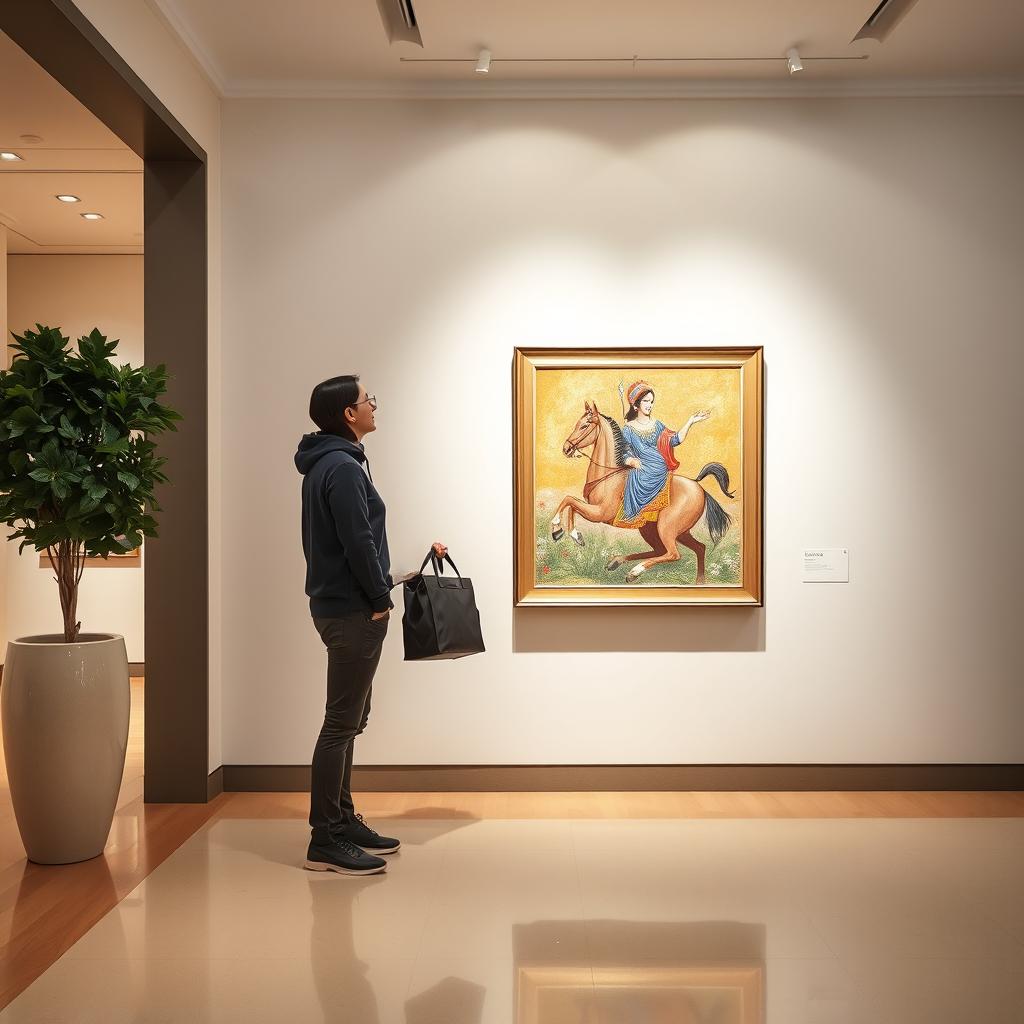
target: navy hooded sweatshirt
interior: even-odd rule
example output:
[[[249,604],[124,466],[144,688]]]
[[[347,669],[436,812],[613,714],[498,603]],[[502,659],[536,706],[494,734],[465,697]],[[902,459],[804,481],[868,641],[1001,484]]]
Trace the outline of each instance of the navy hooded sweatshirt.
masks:
[[[371,480],[363,446],[335,434],[319,432],[302,436],[294,462],[302,477],[302,543],[307,566],[305,590],[313,617],[337,617],[357,611],[384,611],[394,606],[390,599],[390,561],[385,528],[385,506]]]

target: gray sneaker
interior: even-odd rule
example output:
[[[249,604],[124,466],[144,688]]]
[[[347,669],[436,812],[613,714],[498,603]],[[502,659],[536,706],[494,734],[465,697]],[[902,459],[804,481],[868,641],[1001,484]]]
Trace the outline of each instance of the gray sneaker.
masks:
[[[342,839],[335,839],[331,843],[324,845],[310,843],[303,867],[308,870],[319,871],[332,871],[343,874],[354,875],[366,875],[384,872],[387,867],[387,862],[378,857],[370,855],[352,843]]]

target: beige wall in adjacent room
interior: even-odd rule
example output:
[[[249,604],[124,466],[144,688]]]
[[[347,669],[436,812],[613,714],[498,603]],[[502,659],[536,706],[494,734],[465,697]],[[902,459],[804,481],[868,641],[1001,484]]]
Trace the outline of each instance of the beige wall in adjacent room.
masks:
[[[221,765],[221,616],[222,596],[221,547],[221,423],[220,416],[221,346],[221,108],[219,96],[189,52],[151,4],[135,0],[76,0],[76,5],[204,149],[208,158],[209,317],[208,322],[209,423],[209,736],[208,757],[211,770]]]
[[[59,328],[73,342],[96,327],[111,340],[120,339],[114,362],[140,365],[144,362],[143,263],[142,255],[9,255],[8,260],[8,328],[19,334],[40,324]],[[80,585],[79,609],[83,631],[121,633],[125,638],[129,662],[144,662],[144,568],[85,567]],[[41,568],[38,554],[28,546],[19,556],[16,545],[9,546],[6,569],[7,639],[42,633],[61,632],[62,622],[58,593],[52,570]]]
[[[1024,556],[1020,531],[1019,407],[1024,138],[1018,99],[493,102],[229,101],[224,106],[224,357],[233,372],[223,381],[224,762],[307,764],[323,711],[325,656],[307,611],[299,536],[300,479],[292,463],[312,384],[335,373],[357,370],[381,402],[368,450],[387,508],[395,567],[417,565],[430,540],[442,538],[477,588],[488,653],[453,663],[404,664],[397,615],[378,673],[369,728],[357,746],[362,764],[508,763],[1017,762],[1024,760],[1022,660],[1017,621]],[[511,361],[514,346],[748,345],[763,344],[767,368],[765,609],[512,609]],[[850,548],[850,585],[801,584],[802,548],[823,545]],[[659,410],[676,424],[692,409]]]

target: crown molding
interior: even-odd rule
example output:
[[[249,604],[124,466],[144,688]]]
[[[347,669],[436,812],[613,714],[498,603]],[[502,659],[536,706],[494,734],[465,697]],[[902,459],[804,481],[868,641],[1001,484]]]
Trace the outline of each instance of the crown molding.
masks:
[[[339,80],[229,79],[205,47],[175,0],[146,0],[147,4],[175,36],[222,99],[489,100],[569,100],[748,99],[951,97],[1024,96],[1024,77],[933,78],[816,80],[785,78],[768,80],[678,79],[482,80],[478,74],[464,80]]]
[[[704,99],[781,99],[939,97],[991,97],[1024,95],[1024,78],[827,80],[817,81],[676,80],[481,81],[477,78],[465,81],[343,81],[236,80],[229,82],[223,94],[226,99],[502,100],[590,99],[605,100]]]
[[[219,97],[224,98],[227,94],[227,79],[223,71],[211,55],[199,41],[197,34],[174,0],[146,0],[147,4],[176,38]]]

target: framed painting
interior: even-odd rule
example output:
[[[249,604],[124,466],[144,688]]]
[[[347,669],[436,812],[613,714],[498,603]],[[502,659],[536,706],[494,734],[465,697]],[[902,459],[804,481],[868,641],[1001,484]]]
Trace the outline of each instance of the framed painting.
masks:
[[[123,553],[112,552],[107,556],[85,556],[84,563],[85,568],[140,568],[142,564],[141,551],[141,546]],[[48,555],[43,551],[39,556],[39,568],[49,570],[53,568]]]
[[[556,349],[516,348],[514,363],[514,600],[516,605],[758,605],[762,604],[763,362],[761,347],[742,348]]]

